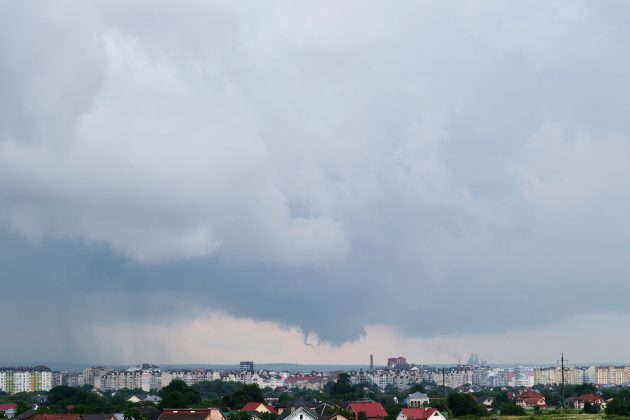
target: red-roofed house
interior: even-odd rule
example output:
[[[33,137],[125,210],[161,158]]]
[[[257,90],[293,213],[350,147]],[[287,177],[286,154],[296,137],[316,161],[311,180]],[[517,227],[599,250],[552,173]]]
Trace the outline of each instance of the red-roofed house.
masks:
[[[5,415],[3,416],[10,419],[14,418],[17,412],[17,404],[0,404],[0,414],[1,414]]]
[[[269,413],[278,414],[276,410],[270,405],[258,402],[248,402],[242,407],[240,411],[244,412],[248,412],[255,411],[261,413]]]
[[[348,409],[356,416],[354,417],[358,419],[359,413],[364,412],[368,419],[372,419],[383,420],[388,414],[380,403],[374,402],[353,402],[348,405]]]
[[[163,410],[161,415],[158,418],[158,420],[225,420],[225,418],[219,409],[215,408],[210,408],[206,409],[167,409]]]
[[[522,407],[527,408],[532,408],[536,406],[543,408],[547,406],[545,398],[542,394],[533,390],[526,390],[519,394],[516,398],[516,404]]]
[[[584,394],[574,398],[573,402],[574,408],[580,410],[584,409],[585,403],[589,403],[593,405],[597,405],[603,409],[606,407],[606,400],[601,396],[594,394]]]
[[[38,414],[33,417],[33,420],[79,420],[81,419],[81,415],[79,414]]]
[[[437,409],[428,407],[429,408],[402,408],[401,412],[398,415],[396,420],[446,420],[446,417],[440,413]]]

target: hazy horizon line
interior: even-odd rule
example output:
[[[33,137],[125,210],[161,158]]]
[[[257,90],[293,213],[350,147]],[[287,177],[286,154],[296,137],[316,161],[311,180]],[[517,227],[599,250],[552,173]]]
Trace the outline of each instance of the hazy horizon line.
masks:
[[[78,368],[94,367],[99,366],[116,368],[137,366],[146,362],[162,368],[196,368],[238,370],[240,363],[164,363],[144,361],[136,363],[75,362],[44,361],[12,362],[4,361],[0,363],[0,368],[46,366],[54,370],[66,370],[71,367]],[[274,362],[258,363],[254,362],[254,366],[263,369],[273,367],[284,369],[276,369],[291,371],[291,367],[298,368],[302,367],[306,370],[318,370],[313,368],[326,368],[321,371],[328,371],[343,370],[349,368],[354,369],[369,368],[369,364],[363,363],[310,363]],[[505,367],[550,367],[559,366],[559,363],[555,364],[539,362],[521,362],[488,363],[484,366],[500,368]],[[620,365],[629,366],[630,362],[608,361],[585,361],[574,363],[568,363],[564,366],[585,366]],[[448,367],[465,366],[468,364],[456,363],[420,363],[410,362],[409,365],[436,367]],[[374,364],[374,368],[387,368],[387,364]],[[305,370],[294,370],[293,373],[300,372]]]

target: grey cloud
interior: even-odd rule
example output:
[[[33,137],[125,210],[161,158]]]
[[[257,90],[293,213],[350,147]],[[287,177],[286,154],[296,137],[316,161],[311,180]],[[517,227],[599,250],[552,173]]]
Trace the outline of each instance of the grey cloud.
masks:
[[[17,3],[5,3],[0,6],[0,25],[2,29],[0,40],[0,52],[4,58],[0,71],[0,78],[4,81],[0,85],[0,134],[3,140],[10,139],[17,141],[36,141],[44,138],[49,142],[65,140],[72,133],[78,117],[89,109],[92,97],[99,88],[102,79],[105,63],[102,51],[99,47],[100,20],[93,7],[87,3],[62,1],[55,4],[40,5]]]
[[[3,289],[35,301],[41,315],[21,314],[11,328],[21,337],[10,347],[13,355],[34,339],[19,331],[39,331],[43,336],[78,340],[75,327],[125,319],[148,321],[210,309],[297,326],[337,344],[361,336],[367,323],[387,323],[405,334],[430,336],[503,331],[589,311],[626,311],[622,292],[603,302],[592,298],[604,288],[625,290],[628,201],[618,186],[628,175],[627,77],[626,28],[606,5],[579,2],[485,3],[401,3],[390,6],[350,2],[324,7],[318,3],[180,3],[167,6],[134,2],[56,3],[35,19],[28,13],[33,4],[3,5],[0,50],[11,65],[0,68],[0,106],[8,111],[0,116],[0,201]],[[577,187],[579,200],[567,200],[566,185]],[[583,133],[577,140],[549,126]],[[341,301],[347,312],[333,311]]]

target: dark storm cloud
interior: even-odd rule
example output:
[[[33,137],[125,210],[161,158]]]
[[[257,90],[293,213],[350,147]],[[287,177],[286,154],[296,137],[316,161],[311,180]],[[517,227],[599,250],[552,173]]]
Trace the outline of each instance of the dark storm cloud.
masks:
[[[0,194],[2,290],[21,299],[7,301],[9,313],[17,315],[9,327],[18,339],[8,346],[7,358],[17,357],[44,338],[62,359],[69,342],[80,352],[80,327],[127,320],[151,322],[211,309],[298,327],[334,344],[358,338],[367,324],[385,323],[412,337],[504,331],[590,311],[625,311],[630,196],[620,185],[630,174],[627,118],[630,61],[624,53],[627,27],[607,6],[576,2],[460,3],[337,4],[301,3],[248,4],[179,2],[168,6],[135,2],[58,2],[33,16],[31,3],[1,5],[0,52],[6,59],[0,67]],[[619,291],[605,301],[592,299],[603,287]],[[24,300],[35,309],[24,312]]]

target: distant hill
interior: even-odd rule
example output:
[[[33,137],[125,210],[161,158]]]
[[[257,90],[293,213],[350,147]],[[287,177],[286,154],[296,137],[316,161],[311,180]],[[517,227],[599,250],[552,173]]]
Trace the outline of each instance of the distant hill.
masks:
[[[256,369],[265,369],[273,371],[287,371],[291,373],[309,372],[313,371],[328,372],[346,370],[352,370],[367,369],[368,365],[304,365],[292,363],[270,363],[266,364],[255,364]],[[95,366],[106,366],[115,369],[127,369],[135,364],[127,364],[123,365],[119,364],[95,363],[86,364],[44,361],[32,361],[30,362],[0,362],[0,367],[34,366],[41,365],[47,366],[53,370],[62,371],[79,372],[88,367]],[[172,369],[188,369],[197,368],[217,370],[239,370],[239,364],[205,364],[201,363],[197,364],[166,364],[154,363],[163,370]]]
[[[256,370],[263,369],[274,371],[287,371],[291,373],[310,372],[314,371],[323,372],[350,370],[368,369],[369,365],[331,365],[309,364],[281,363],[254,364]],[[175,365],[163,364],[159,366],[163,369],[180,369],[199,368],[219,370],[239,370],[239,365],[204,364],[179,364]]]
[[[265,363],[255,364],[255,370],[264,369],[272,371],[286,371],[292,373],[308,373],[314,371],[323,372],[344,371],[357,370],[361,369],[366,370],[370,367],[365,365],[307,364],[283,363]],[[139,363],[133,364],[118,364],[96,363],[85,364],[81,363],[73,363],[42,361],[32,361],[30,362],[0,362],[0,367],[36,366],[41,365],[47,366],[53,370],[60,371],[79,372],[88,367],[99,366],[105,366],[114,369],[120,370],[135,366]],[[239,370],[239,364],[206,364],[202,363],[196,364],[192,363],[188,364],[168,364],[154,363],[163,370],[189,369],[196,368],[219,370]],[[550,364],[532,363],[502,363],[490,365],[495,368],[504,368],[520,366],[538,367],[555,366]],[[574,366],[612,365],[617,366],[626,366],[630,364],[626,362],[585,362],[581,363],[573,363]],[[438,368],[445,367],[451,367],[455,364],[431,364],[427,363],[427,365]],[[380,368],[384,366],[374,366]]]

